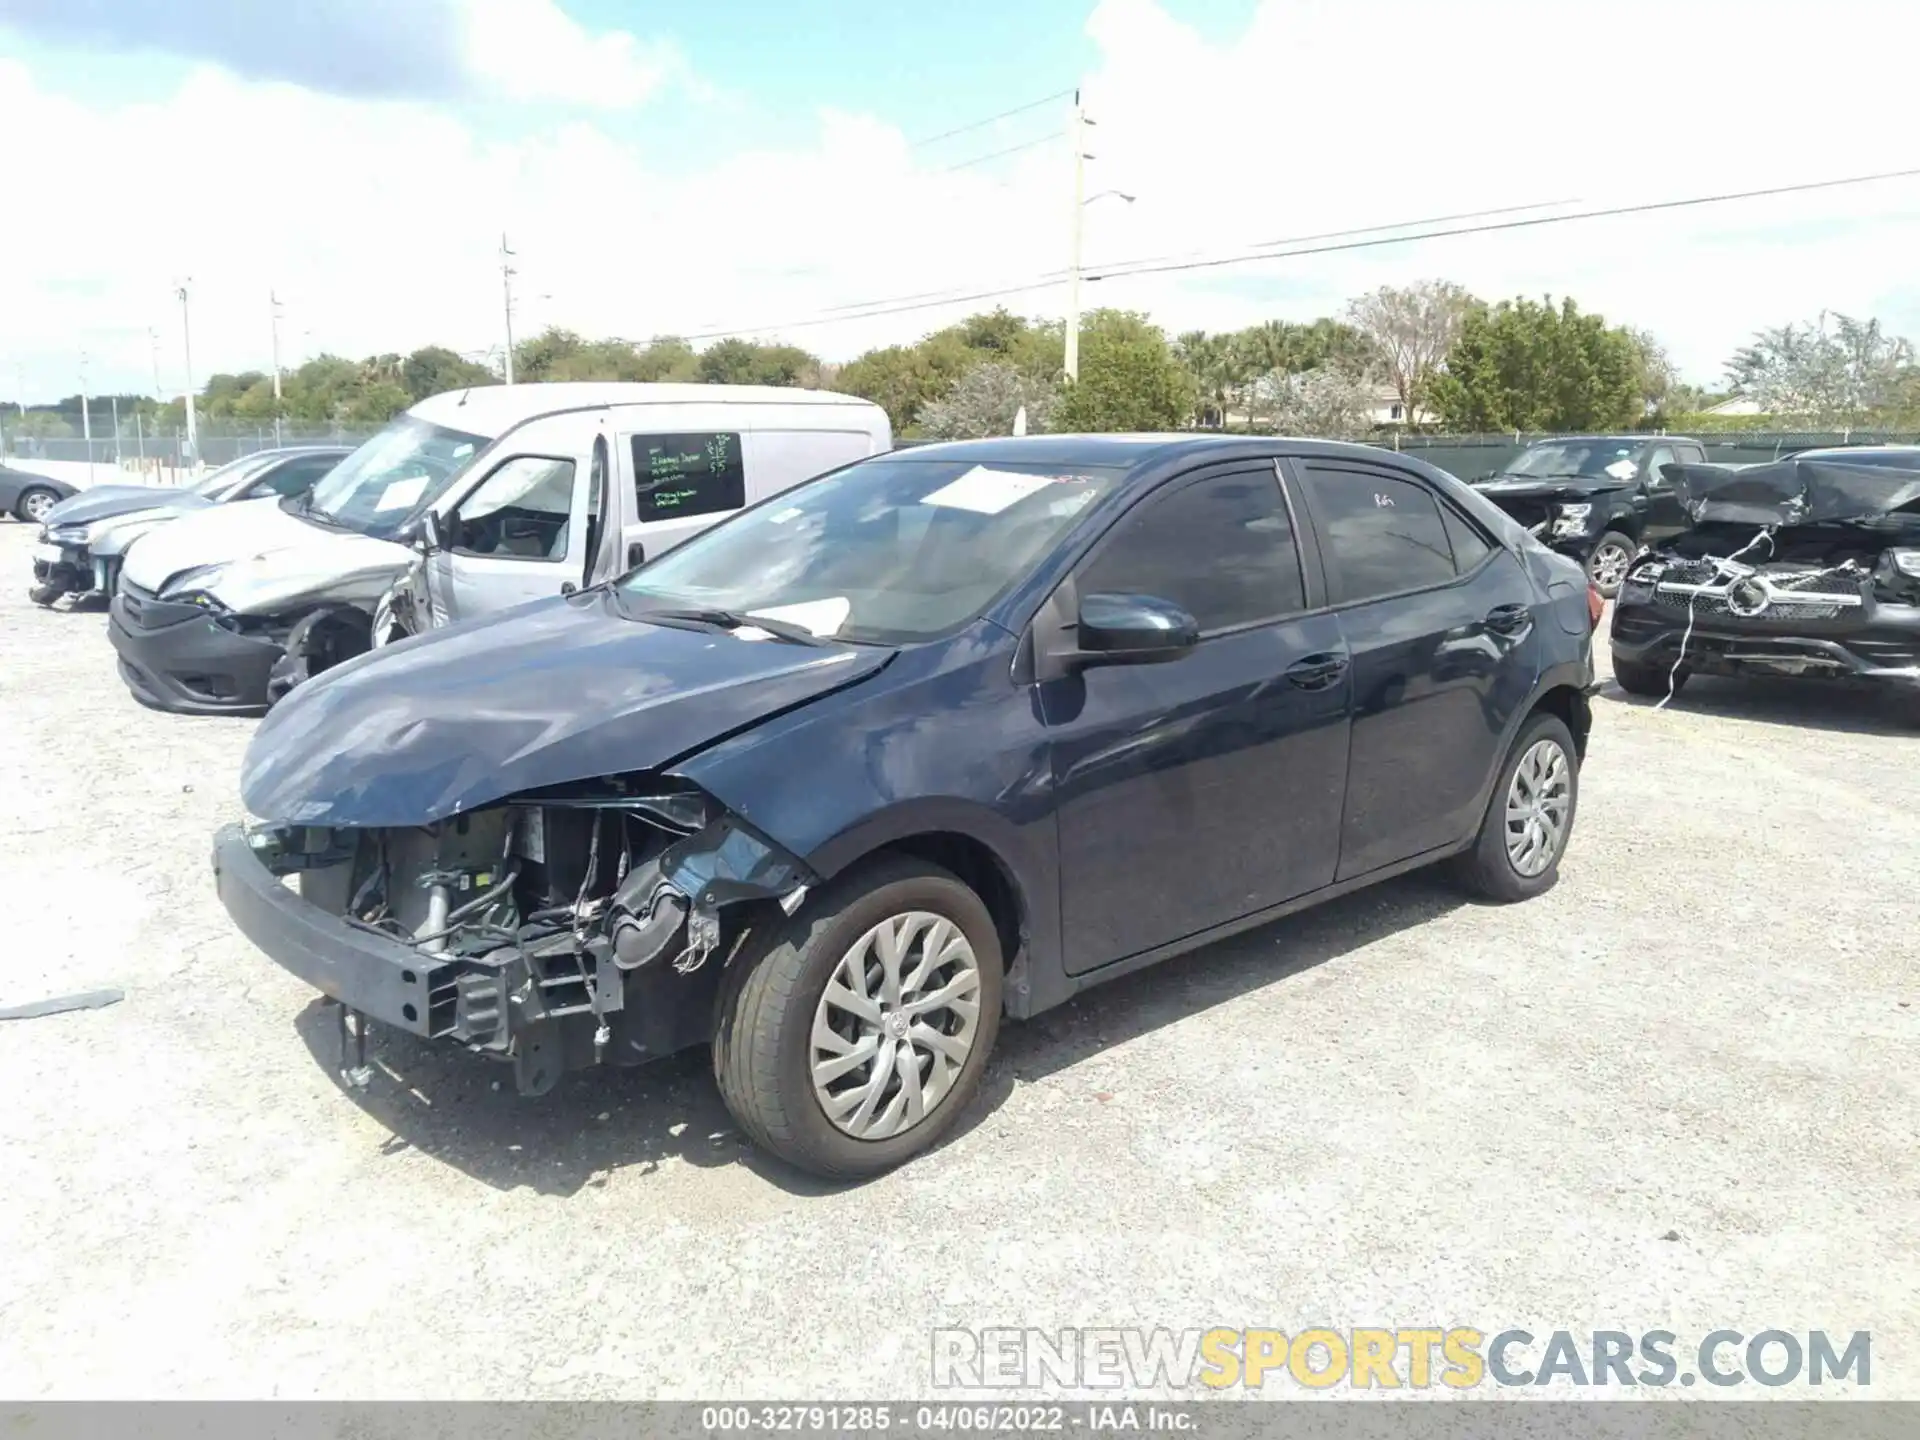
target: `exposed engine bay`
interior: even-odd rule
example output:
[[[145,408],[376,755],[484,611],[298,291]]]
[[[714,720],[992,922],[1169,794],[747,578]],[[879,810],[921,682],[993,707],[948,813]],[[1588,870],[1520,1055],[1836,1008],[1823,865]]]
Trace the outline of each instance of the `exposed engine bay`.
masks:
[[[1862,527],[1841,524],[1773,529],[1709,524],[1681,534],[1664,549],[1641,557],[1628,573],[1622,599],[1653,602],[1664,607],[1742,619],[1833,619],[1844,611],[1861,609],[1871,599],[1902,605],[1920,605],[1920,576],[1901,566],[1901,548]]]
[[[420,964],[401,973],[418,992],[397,1017],[430,1038],[446,1037],[513,1063],[523,1093],[543,1092],[565,1070],[592,1063],[642,1063],[704,1038],[714,978],[755,927],[756,903],[796,911],[815,879],[802,864],[762,839],[696,789],[609,780],[516,799],[428,826],[382,829],[291,827],[256,830],[249,839],[256,853],[276,875],[298,874],[301,898],[357,928],[418,952]]]

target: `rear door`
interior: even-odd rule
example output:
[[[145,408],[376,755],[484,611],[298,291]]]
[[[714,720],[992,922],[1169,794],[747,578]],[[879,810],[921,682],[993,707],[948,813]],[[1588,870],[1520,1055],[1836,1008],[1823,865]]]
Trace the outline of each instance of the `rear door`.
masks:
[[[1478,827],[1483,795],[1503,754],[1504,736],[1531,693],[1539,664],[1537,599],[1522,564],[1414,472],[1340,460],[1297,460],[1345,646],[1352,656],[1353,716],[1337,876],[1342,881],[1458,841]]]
[[[481,465],[481,473],[441,515],[443,545],[427,563],[436,611],[455,621],[578,589],[587,571],[594,509],[592,474],[593,443],[601,432],[599,414],[588,412],[547,417],[516,430]]]
[[[1203,638],[1193,652],[1172,663],[1089,668],[1038,686],[1056,795],[1065,968],[1077,974],[1225,923],[1325,885],[1334,875],[1346,770],[1348,685],[1338,621],[1318,606],[1318,572],[1304,565],[1294,509],[1271,462],[1212,470],[1168,482],[1120,518],[1035,621],[1036,627],[1072,622],[1080,595],[1108,592],[1150,595],[1181,605],[1199,621]]]

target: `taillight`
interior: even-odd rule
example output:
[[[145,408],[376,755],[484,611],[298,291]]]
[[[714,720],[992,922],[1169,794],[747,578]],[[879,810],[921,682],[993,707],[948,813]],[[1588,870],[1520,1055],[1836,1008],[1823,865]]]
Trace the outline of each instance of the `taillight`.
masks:
[[[1597,630],[1599,623],[1604,612],[1606,601],[1598,589],[1590,583],[1588,590],[1587,606],[1592,627]]]

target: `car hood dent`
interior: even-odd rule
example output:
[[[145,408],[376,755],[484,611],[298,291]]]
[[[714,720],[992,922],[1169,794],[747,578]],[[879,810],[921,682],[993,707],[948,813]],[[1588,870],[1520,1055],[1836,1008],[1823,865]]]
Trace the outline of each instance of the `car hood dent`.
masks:
[[[181,511],[205,508],[210,502],[193,492],[160,486],[109,485],[91,488],[58,503],[43,521],[49,527],[91,523],[142,511],[163,509]]]
[[[382,827],[422,825],[477,808],[530,789],[660,766],[759,722],[862,680],[883,668],[895,652],[881,647],[806,647],[714,630],[670,628],[622,617],[603,590],[533,603],[399,642],[351,660],[296,689],[267,716],[250,744],[242,774],[242,796],[250,813],[274,823]]]
[[[125,576],[130,583],[157,592],[187,570],[219,564],[228,567],[207,589],[217,600],[239,613],[271,613],[280,606],[309,598],[360,598],[368,590],[375,598],[406,565],[411,553],[405,546],[350,531],[329,529],[297,518],[283,509],[279,500],[270,498],[208,507],[182,518],[128,552]]]

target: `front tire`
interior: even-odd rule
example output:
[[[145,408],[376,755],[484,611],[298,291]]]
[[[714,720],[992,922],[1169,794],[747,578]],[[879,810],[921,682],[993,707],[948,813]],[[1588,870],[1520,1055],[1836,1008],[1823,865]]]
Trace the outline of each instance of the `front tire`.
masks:
[[[33,486],[22,492],[16,501],[14,514],[23,522],[37,524],[43,523],[47,514],[61,499],[59,493],[47,487]]]
[[[1616,651],[1612,660],[1614,679],[1623,691],[1631,695],[1654,698],[1665,698],[1671,690],[1676,695],[1686,682],[1689,673],[1683,669],[1674,674],[1672,667],[1626,659]]]
[[[736,960],[723,981],[713,1045],[713,1067],[723,1099],[750,1140],[799,1169],[835,1180],[867,1178],[893,1168],[936,1144],[972,1102],[997,1035],[1004,961],[993,919],[977,895],[948,870],[908,857],[889,857],[856,870],[825,889]]]
[[[1500,773],[1478,836],[1456,863],[1458,878],[1471,892],[1495,902],[1510,903],[1532,898],[1552,888],[1573,827],[1578,801],[1578,756],[1569,730],[1557,716],[1539,711],[1524,724]]]
[[[1603,534],[1588,559],[1586,568],[1591,582],[1603,597],[1610,600],[1616,598],[1627,571],[1638,551],[1636,543],[1623,532],[1609,530]]]
[[[30,586],[28,593],[30,601],[38,606],[49,608],[66,592],[64,587],[52,584]]]

